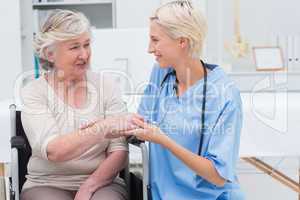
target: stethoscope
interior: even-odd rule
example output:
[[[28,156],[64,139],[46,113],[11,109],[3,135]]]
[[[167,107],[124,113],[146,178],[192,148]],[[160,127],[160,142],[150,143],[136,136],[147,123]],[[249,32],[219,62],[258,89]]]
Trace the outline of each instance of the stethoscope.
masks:
[[[206,101],[207,81],[207,67],[205,63],[201,60],[202,66],[203,66],[204,74],[203,94],[202,101],[201,126],[199,147],[198,150],[198,155],[201,155],[202,151],[203,139],[204,135],[205,123],[205,109]],[[178,85],[178,81],[176,75],[176,71],[174,70],[172,70],[165,75],[160,85],[159,91],[157,95],[158,98],[161,95],[162,91],[166,84],[168,79],[172,76],[175,76],[176,78],[175,84],[173,88],[176,92],[177,95]],[[152,199],[151,187],[150,181],[151,173],[151,169],[149,169],[149,182],[147,185],[147,190],[148,198],[151,199]],[[164,116],[165,118],[167,112],[165,112],[165,114],[160,123],[159,123],[152,121],[152,124],[159,126],[160,124],[164,119]],[[149,152],[151,152],[151,144],[149,144],[148,149],[149,147]],[[150,159],[149,161],[149,166],[150,164]]]
[[[203,94],[202,99],[202,106],[201,121],[200,140],[199,144],[198,155],[201,155],[203,142],[204,133],[205,125],[205,115],[206,101],[207,83],[207,67],[205,63],[201,60],[202,66],[203,66],[204,74]],[[176,77],[176,71],[174,70],[172,70],[165,75],[160,85],[159,92],[157,95],[160,96],[161,93],[168,80],[171,76],[175,76]],[[175,84],[173,87],[177,94],[178,86],[178,82],[177,77],[175,83]],[[164,119],[167,113],[167,110],[162,118],[163,119]],[[160,125],[160,123],[154,122],[155,125]],[[161,121],[163,121],[162,119]]]

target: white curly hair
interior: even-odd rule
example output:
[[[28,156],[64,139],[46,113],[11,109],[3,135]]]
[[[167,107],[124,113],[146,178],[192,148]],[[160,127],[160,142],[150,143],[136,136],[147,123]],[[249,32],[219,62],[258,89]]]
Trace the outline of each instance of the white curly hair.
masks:
[[[48,62],[47,56],[47,52],[53,50],[54,44],[60,41],[64,41],[77,38],[83,33],[87,32],[91,34],[91,30],[90,23],[86,16],[79,12],[68,10],[56,9],[50,13],[47,17],[40,30],[36,35],[34,41],[34,46],[35,54],[43,61],[47,61],[42,66],[45,70],[49,70],[53,67],[52,63]]]

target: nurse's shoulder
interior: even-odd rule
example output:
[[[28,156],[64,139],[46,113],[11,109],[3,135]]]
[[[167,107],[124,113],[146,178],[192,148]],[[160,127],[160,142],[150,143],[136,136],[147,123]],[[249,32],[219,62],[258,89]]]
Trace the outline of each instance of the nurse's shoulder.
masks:
[[[151,74],[149,83],[153,84],[159,87],[164,79],[166,77],[168,73],[174,70],[173,68],[169,67],[163,67],[165,68],[160,67],[158,63],[154,63]]]
[[[236,104],[238,106],[242,105],[241,104],[240,90],[238,88],[235,83],[225,72],[222,68],[221,66],[217,66],[214,70],[215,70],[215,77],[212,77],[210,81],[211,81],[211,84],[213,84],[217,90],[219,94],[218,96],[222,98],[223,103],[225,104],[229,102]]]

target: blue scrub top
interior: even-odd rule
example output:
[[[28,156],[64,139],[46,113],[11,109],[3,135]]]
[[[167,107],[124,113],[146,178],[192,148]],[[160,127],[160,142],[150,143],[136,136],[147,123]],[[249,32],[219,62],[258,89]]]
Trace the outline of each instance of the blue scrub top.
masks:
[[[241,100],[239,91],[234,85],[221,68],[215,65],[205,64],[208,69],[207,82],[207,90],[205,120],[205,129],[203,135],[202,156],[212,161],[217,171],[223,178],[227,180],[223,187],[219,187],[207,181],[198,175],[170,152],[159,144],[149,143],[150,161],[150,185],[153,200],[238,200],[245,199],[240,189],[236,175],[236,165],[238,157],[242,119]],[[198,81],[179,97],[177,97],[174,88],[176,79],[175,75],[171,75],[162,83],[165,76],[174,69],[172,68],[161,68],[156,64],[152,71],[150,81],[145,90],[138,111],[148,122],[155,124],[166,134],[177,143],[197,155],[200,142],[202,102],[203,90],[203,79]]]

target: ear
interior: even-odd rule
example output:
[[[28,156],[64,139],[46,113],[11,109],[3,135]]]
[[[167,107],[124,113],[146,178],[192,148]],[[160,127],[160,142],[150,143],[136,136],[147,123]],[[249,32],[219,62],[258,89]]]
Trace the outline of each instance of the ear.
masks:
[[[182,37],[180,38],[179,39],[179,43],[181,48],[184,49],[188,47],[189,45],[189,40],[186,38]]]
[[[48,47],[49,48],[47,48],[43,51],[45,51],[46,58],[49,62],[54,63],[54,59],[55,61],[54,56],[54,51],[52,50]]]

